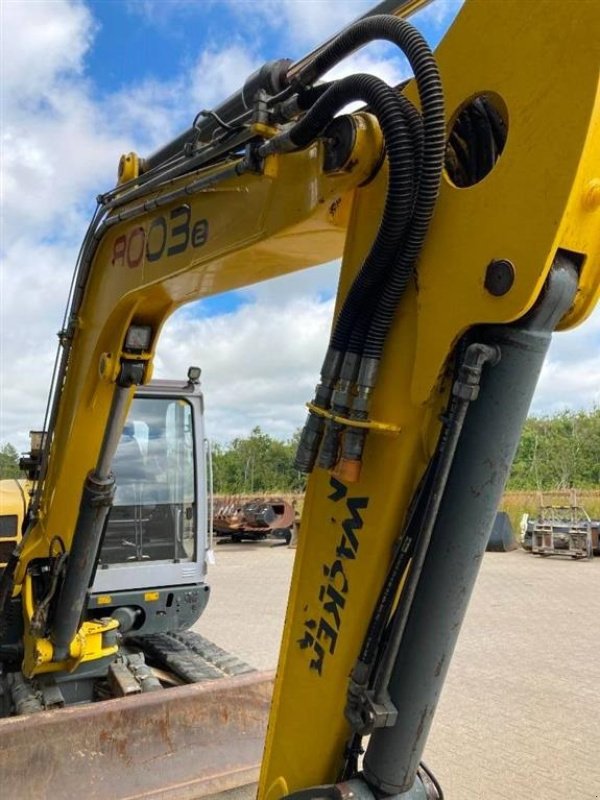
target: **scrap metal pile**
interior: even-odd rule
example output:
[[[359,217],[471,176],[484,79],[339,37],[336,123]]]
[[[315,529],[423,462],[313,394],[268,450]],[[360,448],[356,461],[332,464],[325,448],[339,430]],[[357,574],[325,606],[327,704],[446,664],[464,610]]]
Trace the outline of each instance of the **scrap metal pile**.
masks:
[[[279,497],[261,498],[248,498],[230,496],[215,498],[213,526],[216,537],[228,537],[229,541],[235,542],[264,540],[268,538],[280,539],[290,544],[295,516],[295,510],[291,504]]]

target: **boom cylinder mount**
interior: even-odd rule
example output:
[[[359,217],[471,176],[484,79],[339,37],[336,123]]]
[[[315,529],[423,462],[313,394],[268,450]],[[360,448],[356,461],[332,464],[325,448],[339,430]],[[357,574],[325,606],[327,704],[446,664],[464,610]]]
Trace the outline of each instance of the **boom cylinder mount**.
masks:
[[[558,256],[549,277],[546,291],[540,303],[525,319],[509,326],[489,326],[478,332],[478,339],[501,350],[500,362],[485,374],[477,400],[470,404],[450,472],[420,576],[408,614],[406,626],[387,690],[394,706],[402,712],[401,721],[393,727],[374,730],[364,760],[364,778],[377,792],[404,797],[413,787],[430,728],[504,487],[553,331],[572,303],[577,289],[577,272],[564,257]],[[402,597],[398,613],[402,612]]]

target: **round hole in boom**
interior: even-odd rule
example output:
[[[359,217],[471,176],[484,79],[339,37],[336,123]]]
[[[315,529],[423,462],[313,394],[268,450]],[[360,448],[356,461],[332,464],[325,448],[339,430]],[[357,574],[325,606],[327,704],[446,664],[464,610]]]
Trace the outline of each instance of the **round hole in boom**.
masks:
[[[473,96],[459,107],[454,115],[446,148],[445,163],[445,172],[451,183],[458,188],[467,188],[480,182],[492,171],[503,151],[506,143],[508,131],[508,116],[505,104],[500,96],[491,92],[485,92]]]

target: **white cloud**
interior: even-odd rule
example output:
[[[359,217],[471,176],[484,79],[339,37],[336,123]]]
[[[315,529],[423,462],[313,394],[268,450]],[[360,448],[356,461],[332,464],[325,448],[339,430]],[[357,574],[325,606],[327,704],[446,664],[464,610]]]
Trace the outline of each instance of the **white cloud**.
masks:
[[[156,375],[161,377],[186,375],[188,366],[195,363],[203,368],[202,383],[205,396],[208,430],[211,439],[227,441],[239,435],[245,435],[256,425],[274,435],[287,438],[302,424],[305,414],[304,404],[310,399],[327,344],[333,309],[333,300],[320,301],[311,293],[291,291],[290,277],[277,281],[281,292],[274,303],[270,288],[263,293],[259,288],[255,303],[244,306],[235,313],[202,319],[195,319],[185,312],[174,315],[164,328],[157,358]],[[313,283],[320,283],[312,276]]]
[[[2,5],[2,195],[2,249],[0,384],[0,439],[26,448],[28,430],[41,424],[56,344],[72,269],[95,195],[113,184],[120,153],[133,149],[144,154],[189,125],[196,111],[225,99],[263,61],[261,29],[281,32],[282,52],[293,44],[306,51],[368,8],[371,0],[356,3],[298,2],[266,2],[253,4],[254,33],[250,39],[240,5],[239,39],[232,28],[226,47],[209,47],[180,77],[167,83],[152,79],[100,98],[86,71],[86,58],[98,29],[90,9],[76,0],[5,1]],[[311,397],[328,337],[338,270],[335,264],[310,270],[244,290],[249,303],[234,313],[205,319],[195,317],[192,309],[183,309],[168,322],[159,348],[157,375],[182,375],[192,362],[202,366],[211,436],[223,440],[248,432],[255,423],[281,437],[289,436],[304,418],[304,403]],[[534,403],[534,411],[542,412],[569,404],[579,406],[599,402],[600,370],[600,316],[600,312],[577,331],[557,336]],[[392,83],[404,78],[402,61],[375,45],[356,54],[336,68],[335,77],[357,71],[374,72]],[[179,1],[162,5],[162,13],[196,13],[197,5]],[[144,3],[138,10],[153,14],[156,3]]]
[[[36,3],[6,2],[2,7],[2,224],[0,240],[2,255],[0,294],[1,327],[0,332],[0,441],[11,441],[20,448],[27,448],[27,430],[41,426],[56,346],[56,333],[60,327],[78,247],[83,237],[96,194],[114,184],[120,153],[134,149],[144,154],[189,125],[198,106],[209,106],[235,89],[240,77],[255,68],[253,59],[240,44],[202,56],[189,74],[170,84],[151,80],[97,100],[94,87],[85,74],[85,58],[97,29],[89,9],[79,2],[57,1]]]
[[[600,406],[600,306],[582,326],[571,330],[554,334],[548,355],[542,371],[532,406],[531,411],[537,415],[550,414],[569,408],[576,409]]]
[[[271,25],[282,33],[284,42],[296,48],[302,45],[309,47],[315,46],[341,30],[345,25],[364,13],[374,4],[369,0],[347,0],[335,2],[328,0],[304,0],[300,3],[295,0],[265,0],[254,4],[254,11]],[[245,4],[233,0],[233,4],[242,10]]]
[[[0,441],[9,441],[19,448],[27,448],[27,430],[41,427],[57,344],[57,335],[61,322],[77,248],[52,244],[44,244],[25,238],[13,245],[3,258],[0,288]]]
[[[83,77],[83,58],[90,44],[94,28],[90,12],[79,3],[9,2],[2,7],[2,192],[3,218],[2,247],[6,248],[18,236],[40,233],[40,227],[67,226],[73,222],[74,209],[88,180],[93,181],[105,164],[102,135],[95,138],[81,135],[88,129],[92,132],[94,109],[88,98]]]
[[[95,27],[91,13],[83,3],[77,2],[34,0],[23,2],[16,0],[4,0],[2,12],[2,61],[3,95],[5,102],[11,102],[13,98],[21,104],[32,104],[37,107],[45,98],[54,96],[58,81],[82,74],[84,57],[92,41]]]
[[[257,55],[250,52],[247,46],[240,43],[235,43],[217,51],[214,47],[203,51],[192,71],[192,81],[191,94],[198,107],[212,108],[222,102],[231,94],[240,88],[246,78],[265,62]]]
[[[396,54],[390,54],[388,48],[383,51],[380,47],[380,55],[378,56],[366,50],[357,52],[338,64],[323,76],[323,80],[334,80],[358,73],[374,74],[391,85],[396,85],[411,75],[407,62]]]

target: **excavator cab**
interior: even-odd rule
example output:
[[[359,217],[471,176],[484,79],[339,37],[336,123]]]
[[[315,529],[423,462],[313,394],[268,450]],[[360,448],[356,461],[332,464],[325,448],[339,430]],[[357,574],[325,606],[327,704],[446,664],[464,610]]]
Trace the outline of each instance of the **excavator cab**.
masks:
[[[130,409],[112,465],[117,487],[102,542],[88,604],[88,618],[97,617],[99,612],[119,619],[121,633],[146,634],[187,629],[200,617],[208,601],[209,587],[205,584],[207,539],[209,535],[209,456],[204,430],[202,393],[198,381],[160,380],[139,388]]]

